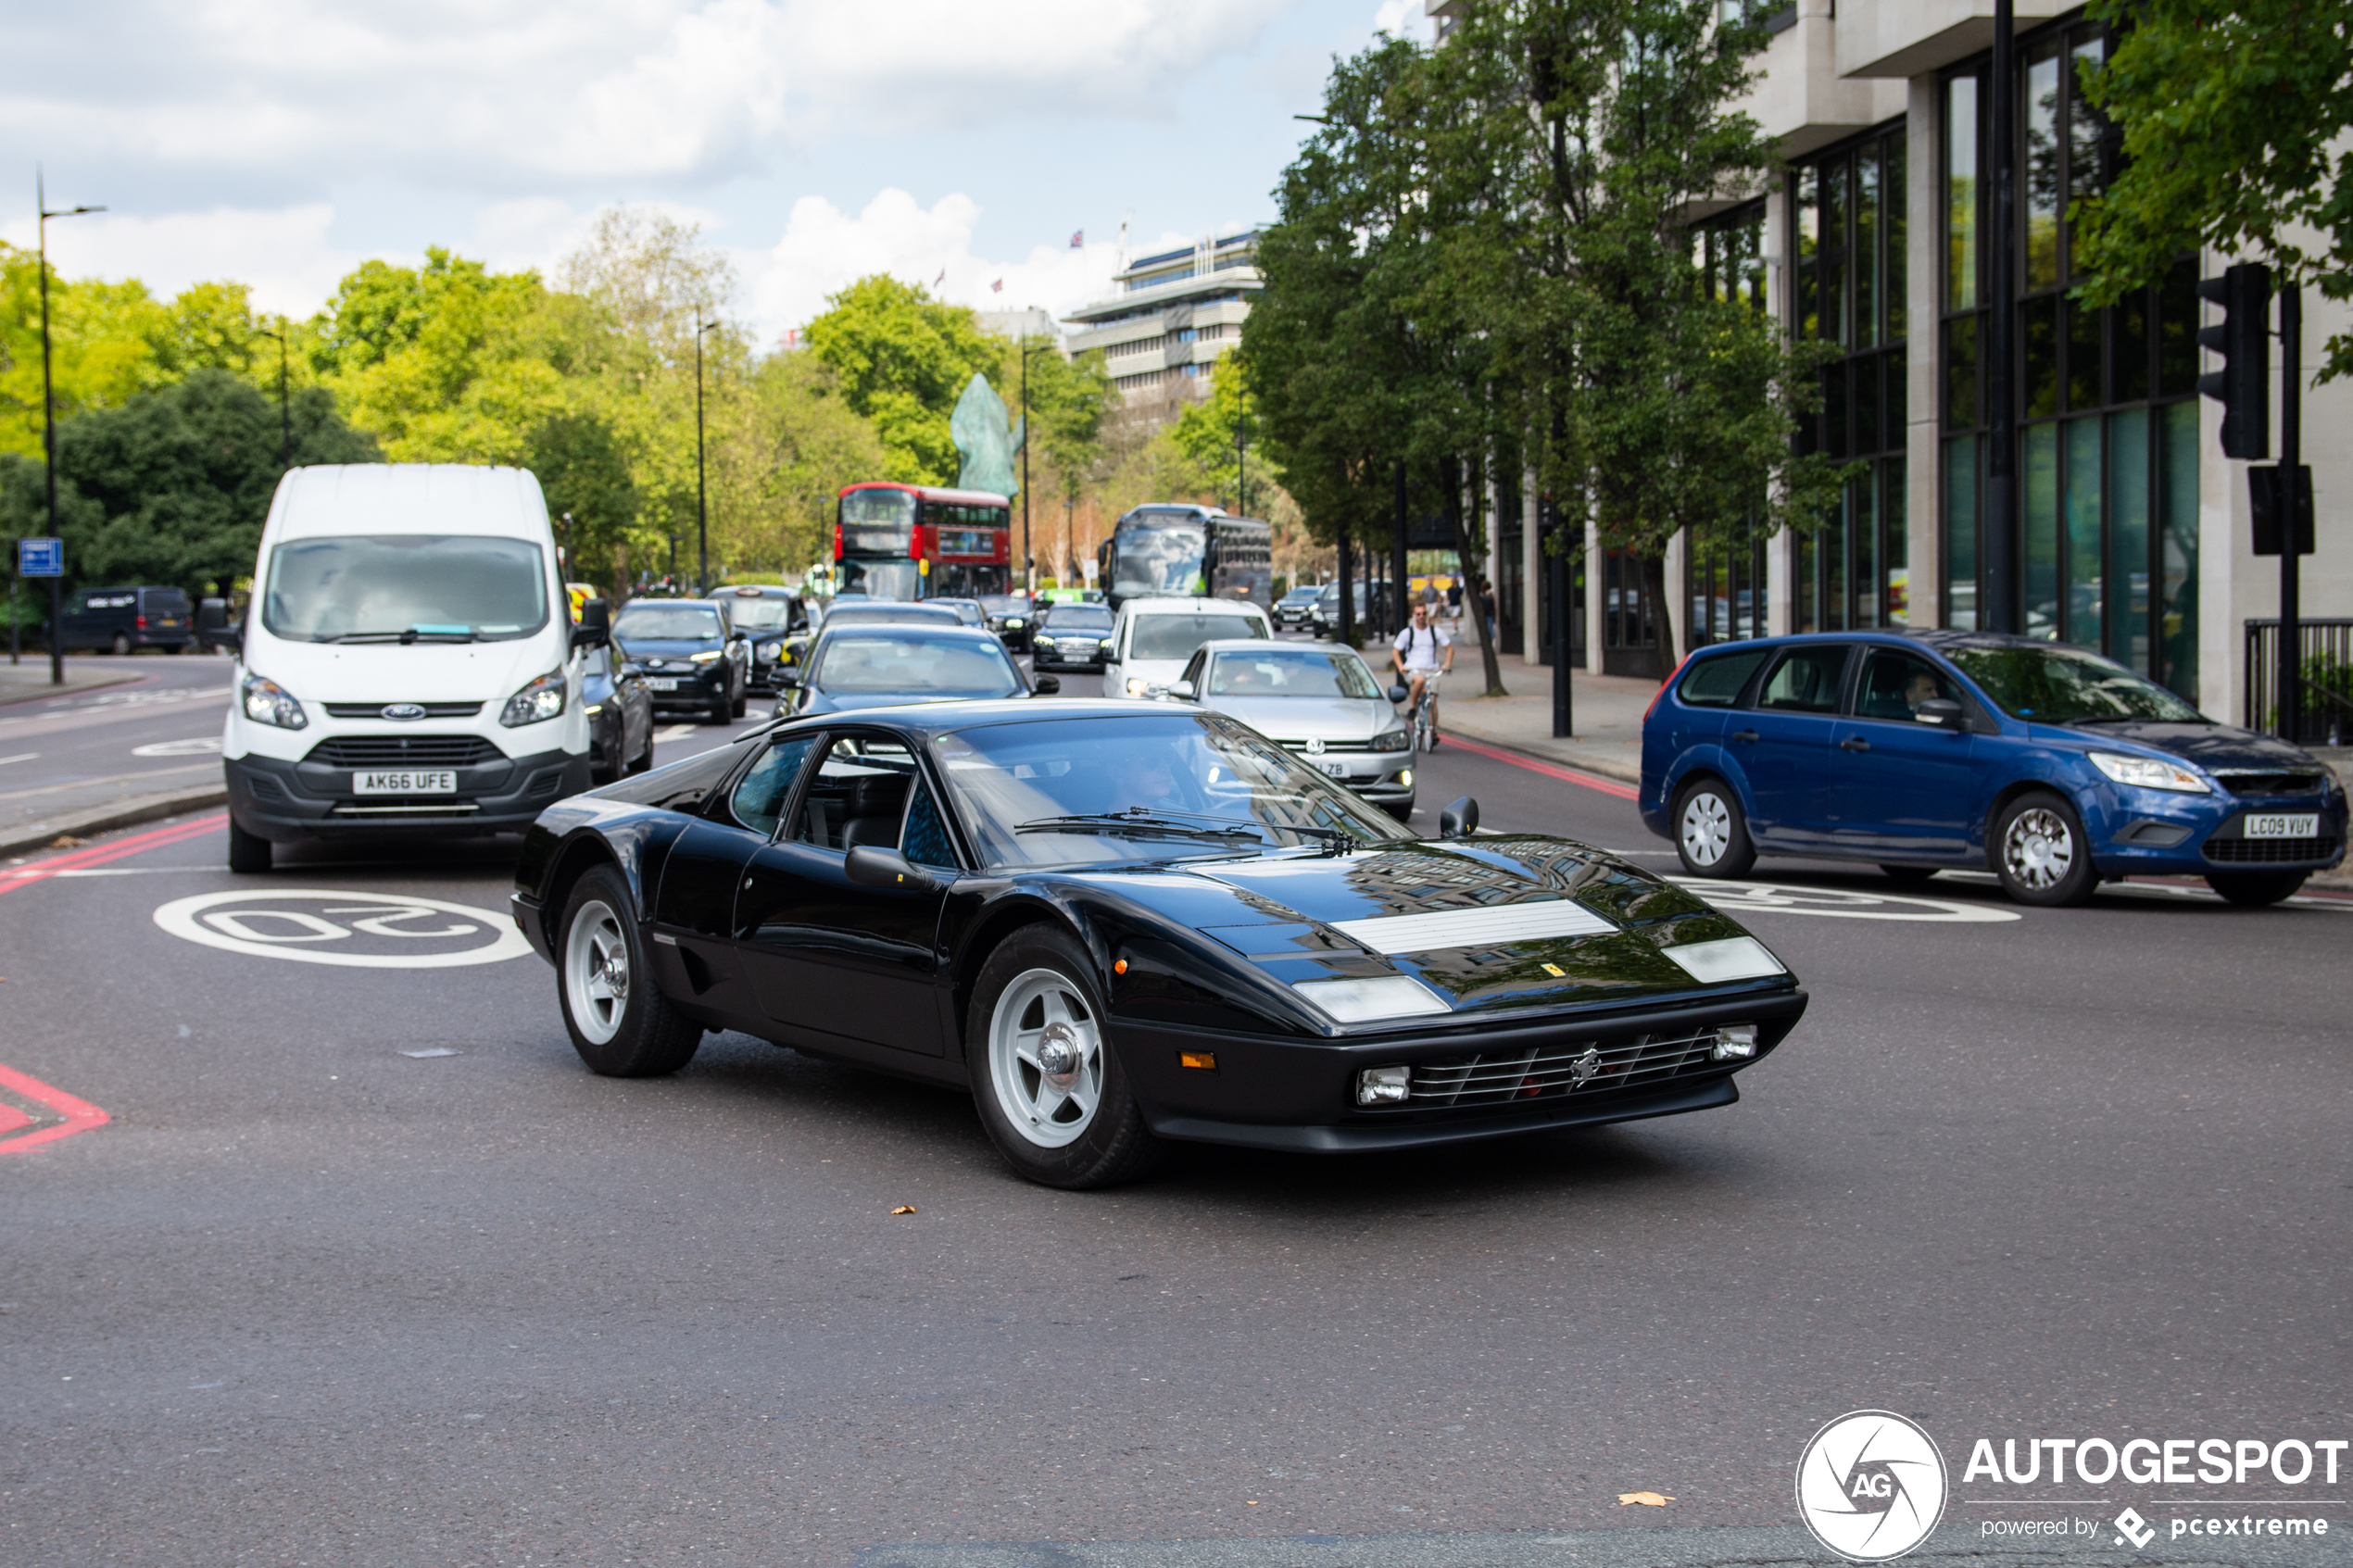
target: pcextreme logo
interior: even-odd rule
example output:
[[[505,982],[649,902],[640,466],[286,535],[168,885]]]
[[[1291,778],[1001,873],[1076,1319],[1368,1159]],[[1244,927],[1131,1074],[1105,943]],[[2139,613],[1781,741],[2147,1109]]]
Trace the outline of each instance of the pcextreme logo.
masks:
[[[1840,1416],[1818,1430],[1804,1449],[1796,1474],[1796,1499],[1802,1519],[1827,1549],[1851,1562],[1876,1562],[1900,1558],[1921,1543],[1940,1521],[1948,1495],[1947,1471],[1939,1449],[1924,1430],[1907,1418],[1883,1411],[1865,1410]]]

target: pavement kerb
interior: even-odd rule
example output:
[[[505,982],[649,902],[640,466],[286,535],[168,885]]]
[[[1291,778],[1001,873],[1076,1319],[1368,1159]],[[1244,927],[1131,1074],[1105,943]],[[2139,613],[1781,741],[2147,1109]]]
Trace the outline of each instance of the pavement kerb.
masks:
[[[9,688],[19,684],[0,673],[0,708],[49,698],[53,699],[118,685],[141,682],[147,678],[144,671],[108,671],[96,672],[72,671],[63,685],[51,685],[44,680],[19,695],[7,695]],[[0,671],[5,671],[5,664],[0,664]]]
[[[225,783],[131,797],[103,806],[61,814],[42,823],[37,830],[0,829],[0,833],[13,833],[13,836],[0,838],[0,856],[11,856],[47,847],[58,835],[80,835],[110,831],[186,812],[226,804]]]
[[[1638,784],[1642,780],[1639,767],[1571,743],[1545,746],[1504,737],[1441,717],[1441,746],[1445,736],[1453,733],[1486,746],[1555,765],[1568,767],[1618,782]]]

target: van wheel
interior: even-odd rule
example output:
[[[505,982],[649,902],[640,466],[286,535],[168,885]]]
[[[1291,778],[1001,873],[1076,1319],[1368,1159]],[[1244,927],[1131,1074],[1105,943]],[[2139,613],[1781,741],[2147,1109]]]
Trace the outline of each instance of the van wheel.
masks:
[[[132,651],[131,640],[125,633],[118,632],[112,639],[111,652],[118,657],[128,657]]]
[[[270,871],[272,865],[273,847],[271,840],[246,831],[232,814],[229,821],[228,867],[233,873],[260,873]]]
[[[2297,892],[2306,882],[2308,872],[2217,872],[2208,873],[2206,879],[2216,893],[2233,904],[2250,907],[2267,906],[2282,901]]]
[[[1721,781],[1711,777],[1692,781],[1678,795],[1669,822],[1678,855],[1688,874],[1715,877],[1740,877],[1755,866],[1755,851],[1745,824],[1744,814],[1735,792]]]

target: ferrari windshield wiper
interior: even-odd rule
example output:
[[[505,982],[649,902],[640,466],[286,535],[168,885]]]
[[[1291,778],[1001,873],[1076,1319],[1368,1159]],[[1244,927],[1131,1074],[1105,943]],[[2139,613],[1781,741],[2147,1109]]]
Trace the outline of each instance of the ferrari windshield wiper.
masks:
[[[1130,811],[1076,814],[1038,819],[1018,825],[1016,832],[1090,833],[1139,837],[1181,837],[1213,839],[1261,838],[1259,831],[1252,826],[1216,827],[1156,816],[1138,809]]]

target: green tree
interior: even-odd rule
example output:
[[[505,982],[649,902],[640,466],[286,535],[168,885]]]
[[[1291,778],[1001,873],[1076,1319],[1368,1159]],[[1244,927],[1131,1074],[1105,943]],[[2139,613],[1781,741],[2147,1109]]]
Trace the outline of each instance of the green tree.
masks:
[[[2074,204],[2074,258],[2089,277],[2077,292],[2093,304],[2109,304],[2161,275],[2183,251],[2202,245],[2265,259],[2289,282],[2314,282],[2330,300],[2353,299],[2353,7],[2298,0],[2095,0],[2090,13],[2116,30],[2113,55],[2083,78],[2087,94],[2121,130],[2123,162],[2112,185]],[[2330,337],[2322,380],[2353,373],[2353,330]]]
[[[565,411],[549,416],[530,433],[522,457],[539,481],[569,558],[569,573],[573,580],[614,584],[615,596],[625,596],[625,583],[618,575],[625,567],[627,544],[637,522],[640,506],[635,478],[623,441],[608,420],[591,411]]]
[[[827,299],[828,309],[812,321],[806,332],[811,351],[834,370],[849,408],[874,422],[885,453],[885,472],[875,477],[933,484],[954,484],[962,461],[949,432],[950,415],[974,373],[989,373],[1002,393],[1007,353],[1002,342],[980,331],[970,310],[933,300],[925,289],[878,274],[862,278]]]
[[[71,583],[132,582],[173,584],[202,592],[251,572],[264,519],[282,473],[277,402],[230,371],[207,366],[173,384],[132,395],[120,408],[91,410],[61,422],[58,431],[58,511]],[[291,405],[296,465],[378,461],[375,442],[341,420],[327,392],[314,386],[296,395]],[[40,460],[0,456],[0,506],[18,533],[41,533],[45,504]]]

